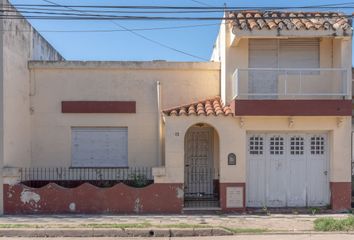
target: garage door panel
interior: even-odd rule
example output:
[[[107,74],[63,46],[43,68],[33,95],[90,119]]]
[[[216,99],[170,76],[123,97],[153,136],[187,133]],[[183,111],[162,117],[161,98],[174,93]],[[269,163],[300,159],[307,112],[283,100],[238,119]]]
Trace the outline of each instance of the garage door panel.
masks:
[[[264,148],[265,142],[264,135],[252,135],[248,137],[248,160],[249,158],[247,172],[248,183],[246,186],[248,190],[246,191],[249,193],[246,197],[247,205],[251,207],[261,207],[265,206],[265,174],[264,170],[266,166],[265,163],[265,157]],[[252,192],[251,189],[255,189]]]
[[[328,182],[328,165],[326,160],[328,153],[328,143],[326,135],[309,135],[309,158],[307,164],[309,170],[310,170],[308,182],[308,205],[313,206],[324,206],[329,204],[329,188],[328,184],[323,184]]]
[[[327,134],[284,133],[267,134],[253,133],[248,135],[247,188],[247,206],[252,207],[281,207],[324,206],[329,204],[328,158],[329,151],[328,148]],[[263,143],[262,154],[256,154],[253,142],[256,136],[262,136]]]
[[[267,151],[268,156],[267,167],[268,172],[267,177],[267,205],[270,207],[282,207],[286,205],[286,181],[287,175],[286,171],[287,167],[285,151],[285,137],[282,135],[272,135],[267,138],[268,152]]]
[[[306,206],[306,152],[305,148],[306,142],[306,135],[289,135],[288,140],[288,150],[287,148],[288,156],[288,165],[289,163],[288,174],[287,202],[287,206],[292,207]]]

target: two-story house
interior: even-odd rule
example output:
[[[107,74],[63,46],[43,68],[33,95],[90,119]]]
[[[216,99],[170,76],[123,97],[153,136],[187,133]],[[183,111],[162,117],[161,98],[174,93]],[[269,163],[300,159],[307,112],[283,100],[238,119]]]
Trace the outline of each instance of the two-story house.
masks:
[[[349,209],[351,202],[351,103],[352,29],[350,20],[338,13],[282,12],[226,12],[209,62],[111,62],[29,61],[29,91],[19,93],[30,97],[23,104],[29,108],[25,111],[8,113],[14,118],[20,116],[27,123],[20,126],[27,131],[26,141],[14,139],[4,150],[25,147],[26,153],[15,153],[4,159],[4,203],[6,213],[62,212],[180,212],[190,210],[244,211],[248,208],[330,207],[334,210]],[[94,187],[99,181],[107,183],[142,180],[142,175],[151,185],[135,189],[122,184]],[[71,187],[58,187],[66,181]]]

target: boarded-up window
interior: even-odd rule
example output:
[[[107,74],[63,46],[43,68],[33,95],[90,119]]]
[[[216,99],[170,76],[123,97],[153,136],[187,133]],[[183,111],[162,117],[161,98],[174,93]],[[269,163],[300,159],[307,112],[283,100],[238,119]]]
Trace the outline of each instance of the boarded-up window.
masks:
[[[128,167],[128,159],[127,128],[96,128],[76,127],[72,129],[72,167]]]

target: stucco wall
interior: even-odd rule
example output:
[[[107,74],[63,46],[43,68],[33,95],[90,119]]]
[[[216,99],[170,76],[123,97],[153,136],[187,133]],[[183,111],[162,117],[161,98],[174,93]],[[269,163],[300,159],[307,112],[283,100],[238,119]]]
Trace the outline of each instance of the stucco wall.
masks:
[[[28,65],[28,60],[42,59],[49,60],[63,60],[62,56],[25,20],[21,19],[4,19],[1,24],[2,32],[3,51],[2,58],[3,71],[4,113],[4,166],[29,166],[30,162],[30,102],[29,93],[30,83]],[[8,5],[8,0],[3,2]]]
[[[128,158],[129,166],[157,166],[158,122],[157,99],[156,81],[160,81],[162,94],[162,109],[219,95],[219,63],[182,63],[160,62],[31,62],[30,66],[31,72],[31,108],[33,112],[31,116],[31,160],[31,166],[71,166],[71,127],[87,126],[98,127],[128,127]],[[136,101],[136,114],[61,114],[61,101],[75,101],[73,100],[110,101]]]
[[[298,132],[319,132],[328,133],[329,138],[330,156],[329,154],[330,165],[329,170],[330,182],[351,182],[351,142],[347,141],[351,136],[351,117],[293,117],[293,126],[289,127],[289,117],[242,117],[243,126],[239,117],[227,117],[181,116],[177,117],[166,117],[166,176],[159,178],[156,182],[168,182],[183,183],[184,179],[184,136],[189,127],[197,123],[205,123],[214,127],[219,136],[220,178],[220,183],[242,183],[246,182],[246,159],[247,143],[246,134],[250,131],[256,131],[265,132],[269,131]],[[234,152],[237,156],[237,165],[233,166],[227,165],[227,155]]]

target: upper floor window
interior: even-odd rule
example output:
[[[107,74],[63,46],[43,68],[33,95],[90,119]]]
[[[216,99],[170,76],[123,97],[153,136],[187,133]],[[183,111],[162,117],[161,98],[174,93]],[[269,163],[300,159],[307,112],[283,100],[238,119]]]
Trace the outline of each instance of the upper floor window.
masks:
[[[279,40],[279,68],[320,68],[319,38],[309,38],[307,39],[283,39]]]
[[[289,39],[250,39],[249,44],[249,67],[252,68],[320,68],[320,58],[319,53],[320,44],[318,38],[291,38]]]

